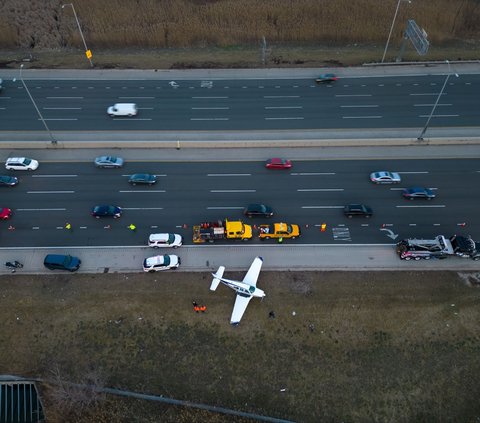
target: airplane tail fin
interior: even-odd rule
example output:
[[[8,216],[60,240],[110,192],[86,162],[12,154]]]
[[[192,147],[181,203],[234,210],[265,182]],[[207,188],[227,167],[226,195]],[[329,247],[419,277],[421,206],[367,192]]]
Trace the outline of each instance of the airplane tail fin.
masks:
[[[217,288],[224,273],[225,269],[225,267],[224,266],[220,266],[216,273],[212,273],[213,279],[210,288],[211,291],[215,291]]]

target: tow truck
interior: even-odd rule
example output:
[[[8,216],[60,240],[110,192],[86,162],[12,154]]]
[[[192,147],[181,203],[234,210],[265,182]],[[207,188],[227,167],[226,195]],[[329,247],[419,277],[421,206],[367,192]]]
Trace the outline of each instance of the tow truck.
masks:
[[[443,259],[451,256],[455,256],[465,258],[470,258],[473,260],[480,260],[480,243],[473,240],[470,235],[464,236],[454,235],[447,239],[444,235],[439,235],[432,239],[405,239],[399,242],[396,249],[400,259],[407,260],[418,260],[423,259],[427,260],[433,258]]]
[[[277,223],[271,224],[263,224],[259,225],[259,236],[261,240],[273,238],[277,238],[294,239],[300,235],[300,229],[297,224]]]
[[[219,240],[238,240],[247,241],[252,238],[252,226],[245,224],[241,221],[230,221],[226,219],[224,221],[206,222],[193,226],[193,243],[203,243],[208,242],[212,243]]]

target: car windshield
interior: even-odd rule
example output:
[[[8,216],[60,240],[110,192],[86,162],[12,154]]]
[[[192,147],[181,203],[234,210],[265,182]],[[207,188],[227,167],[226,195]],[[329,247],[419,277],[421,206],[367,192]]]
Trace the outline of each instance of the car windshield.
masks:
[[[68,267],[70,265],[72,258],[71,256],[67,255],[66,255],[63,262],[63,266]]]
[[[170,265],[171,262],[170,257],[171,256],[166,255],[164,256],[163,257],[163,264],[166,266]]]
[[[117,158],[113,156],[109,156],[105,158],[107,160],[105,161],[112,162],[116,162],[117,160]]]
[[[175,239],[175,235],[173,234],[169,234],[168,237],[168,243],[170,244],[174,243]]]
[[[25,158],[23,162],[23,164],[28,166],[31,162],[31,159]]]

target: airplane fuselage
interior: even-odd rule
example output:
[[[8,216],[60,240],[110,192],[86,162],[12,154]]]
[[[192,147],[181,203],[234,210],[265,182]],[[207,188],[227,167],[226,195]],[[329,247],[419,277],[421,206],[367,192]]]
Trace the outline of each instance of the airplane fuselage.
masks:
[[[220,278],[220,281],[225,285],[233,289],[240,295],[247,297],[253,296],[256,297],[264,297],[265,295],[264,291],[254,286],[243,283],[244,282],[235,281],[223,278]]]

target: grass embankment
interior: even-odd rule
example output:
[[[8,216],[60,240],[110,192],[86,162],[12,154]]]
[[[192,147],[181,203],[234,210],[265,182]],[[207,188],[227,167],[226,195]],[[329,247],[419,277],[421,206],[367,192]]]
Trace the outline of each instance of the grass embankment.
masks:
[[[214,293],[209,293],[210,276],[206,274],[169,273],[154,275],[66,275],[27,277],[18,274],[1,278],[0,318],[3,323],[0,335],[0,373],[54,378],[53,373],[73,382],[95,382],[101,385],[177,398],[304,422],[333,421],[389,421],[394,422],[469,421],[480,413],[478,375],[480,371],[480,290],[467,286],[454,272],[428,273],[396,272],[359,273],[326,272],[282,273],[262,272],[258,285],[268,293],[263,302],[252,300],[240,326],[233,329],[228,323],[234,300],[234,292],[222,286]],[[101,399],[96,406],[80,407],[79,416],[65,415],[71,403],[51,388],[46,390],[49,421],[99,422],[150,421],[220,422],[226,417],[133,400]],[[209,306],[206,314],[194,314],[191,304],[194,299]],[[275,320],[268,317],[270,310],[276,311]],[[243,274],[231,274],[231,278],[241,278]]]

